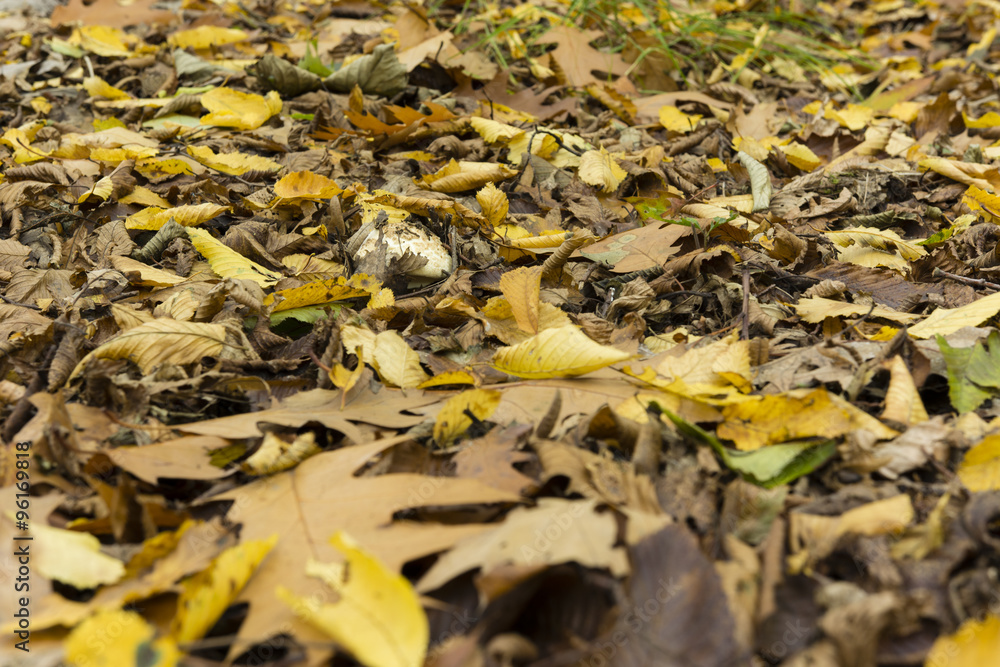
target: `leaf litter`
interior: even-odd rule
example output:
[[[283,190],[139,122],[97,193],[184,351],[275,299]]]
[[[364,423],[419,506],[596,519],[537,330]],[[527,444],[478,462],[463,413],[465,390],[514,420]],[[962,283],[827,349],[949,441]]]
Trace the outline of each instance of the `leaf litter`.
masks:
[[[984,3],[847,3],[805,5],[593,3],[177,3],[72,0],[43,17],[26,10],[4,13],[0,78],[0,292],[3,538],[33,537],[30,600],[30,633],[5,620],[4,664],[208,664],[469,665],[984,665],[996,651],[1000,488],[999,335],[1000,113],[993,98],[996,9]]]

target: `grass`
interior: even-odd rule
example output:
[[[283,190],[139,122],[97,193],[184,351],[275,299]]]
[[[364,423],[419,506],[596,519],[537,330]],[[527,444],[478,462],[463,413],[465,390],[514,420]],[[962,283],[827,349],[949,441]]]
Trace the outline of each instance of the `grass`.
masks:
[[[720,65],[726,69],[725,81],[737,82],[747,67],[757,70],[777,64],[790,63],[807,72],[828,73],[838,64],[847,64],[864,69],[875,68],[875,63],[846,47],[836,31],[807,16],[788,12],[773,4],[759,11],[716,14],[706,10],[681,11],[661,0],[635,0],[623,3],[610,0],[570,0],[563,15],[529,5],[503,6],[483,0],[465,0],[453,21],[455,37],[474,34],[475,39],[466,50],[485,48],[503,69],[524,56],[538,58],[545,49],[536,43],[553,23],[564,22],[605,33],[597,42],[609,51],[620,52],[631,65],[629,72],[642,84],[646,73],[666,69],[673,80],[688,87],[703,87],[713,71]],[[448,0],[438,0],[430,5],[431,17],[446,11]],[[860,93],[844,80],[844,87],[860,100]],[[770,32],[763,39],[758,30],[766,24]],[[654,87],[649,92],[661,92]]]

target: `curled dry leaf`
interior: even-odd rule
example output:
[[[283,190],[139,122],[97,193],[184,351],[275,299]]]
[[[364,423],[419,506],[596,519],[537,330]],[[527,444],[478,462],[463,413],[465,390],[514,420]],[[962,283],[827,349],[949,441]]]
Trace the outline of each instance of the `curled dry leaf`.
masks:
[[[227,342],[227,328],[221,324],[182,322],[164,318],[160,318],[133,327],[87,354],[79,363],[70,376],[70,381],[79,374],[90,360],[95,358],[112,359],[125,359],[137,365],[144,374],[149,374],[154,368],[167,364],[183,365],[195,362],[206,356],[241,356],[241,350]]]

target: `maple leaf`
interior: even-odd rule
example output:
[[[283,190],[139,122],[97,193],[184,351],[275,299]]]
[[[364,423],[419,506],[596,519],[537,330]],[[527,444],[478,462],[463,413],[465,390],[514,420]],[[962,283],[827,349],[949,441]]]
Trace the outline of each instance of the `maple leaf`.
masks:
[[[287,627],[301,640],[320,640],[322,636],[294,616],[292,610],[277,599],[275,591],[280,584],[299,596],[315,592],[305,573],[309,560],[327,562],[340,559],[328,541],[336,531],[347,531],[394,571],[409,561],[447,549],[459,540],[479,533],[486,527],[478,524],[457,525],[393,523],[394,513],[419,507],[519,502],[519,495],[494,489],[480,481],[405,473],[358,477],[354,475],[375,456],[408,439],[402,436],[315,455],[294,469],[215,496],[208,501],[233,501],[226,518],[241,525],[241,541],[262,540],[278,534],[277,544],[237,600],[250,602],[250,611],[238,634],[240,642],[257,641]]]

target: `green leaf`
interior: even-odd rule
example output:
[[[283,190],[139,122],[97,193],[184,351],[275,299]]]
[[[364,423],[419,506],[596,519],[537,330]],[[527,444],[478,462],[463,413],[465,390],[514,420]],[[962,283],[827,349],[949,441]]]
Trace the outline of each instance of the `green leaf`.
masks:
[[[975,347],[957,348],[952,348],[947,342],[943,336],[937,334],[936,339],[946,362],[949,387],[949,397],[954,408],[961,414],[975,410],[988,398],[992,397],[996,392],[985,389],[974,382],[969,376],[970,372],[977,373],[973,366],[973,356],[975,351],[982,348],[982,344],[978,343]],[[977,358],[986,359],[987,369],[991,362],[990,354],[985,351],[981,351]]]
[[[306,54],[298,63],[299,67],[317,75],[321,77],[326,77],[332,74],[335,70],[323,64],[316,52],[317,42],[314,39],[306,44]]]
[[[317,305],[305,306],[277,312],[272,314],[270,318],[270,323],[272,327],[277,326],[289,319],[294,319],[309,324],[311,324],[327,316],[328,309],[333,308],[335,313],[339,311],[339,306],[327,304]]]
[[[711,446],[726,466],[744,477],[747,481],[769,489],[789,483],[815,470],[827,461],[837,451],[834,440],[790,442],[772,445],[748,452],[741,452],[727,448],[712,434],[661,407],[662,412],[673,422],[681,432],[697,442]]]
[[[980,387],[991,389],[1000,389],[1000,332],[993,331],[984,342],[979,340],[973,349],[969,362],[969,366],[966,372],[966,378]]]

